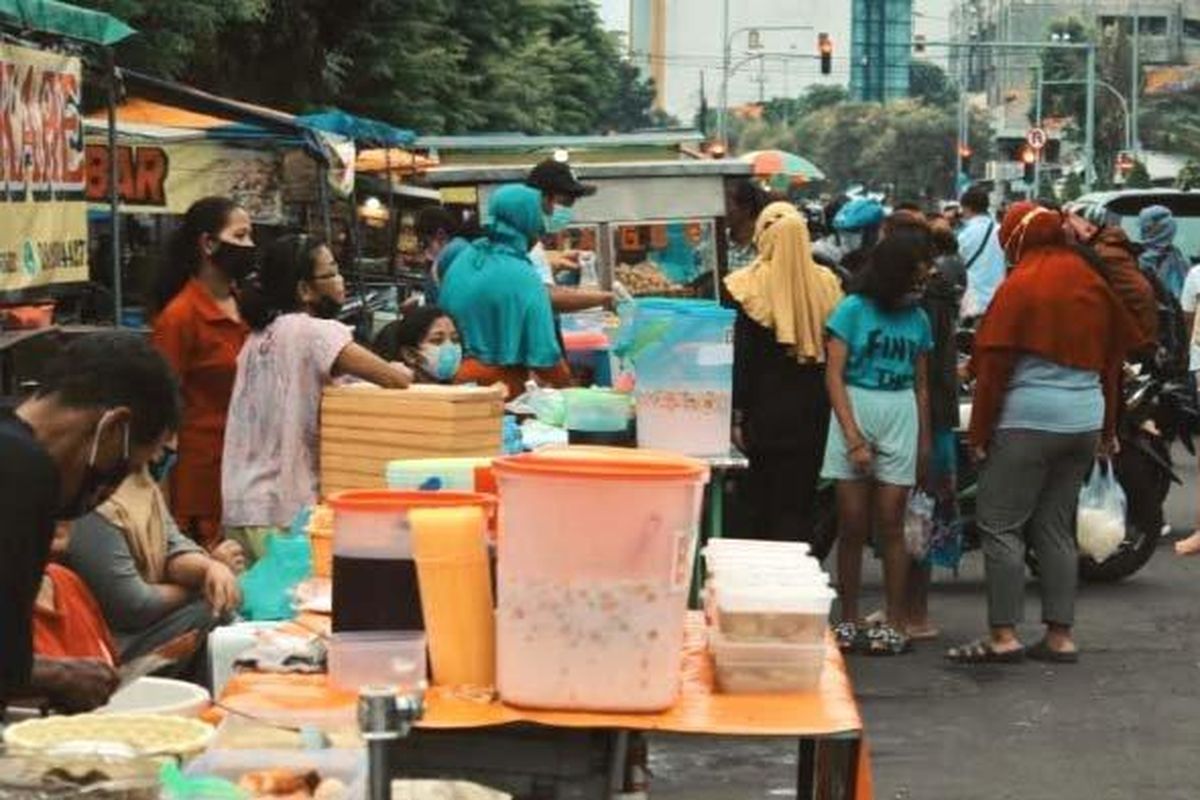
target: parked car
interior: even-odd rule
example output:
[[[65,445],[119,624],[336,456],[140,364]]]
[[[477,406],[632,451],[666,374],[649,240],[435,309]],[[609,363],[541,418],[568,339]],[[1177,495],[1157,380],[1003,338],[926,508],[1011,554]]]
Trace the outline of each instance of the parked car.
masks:
[[[1140,242],[1138,216],[1141,210],[1149,206],[1160,205],[1169,209],[1175,215],[1178,225],[1176,244],[1193,263],[1200,262],[1200,192],[1168,189],[1132,189],[1116,191],[1090,193],[1069,204],[1067,208],[1078,203],[1089,203],[1103,205],[1135,242]]]

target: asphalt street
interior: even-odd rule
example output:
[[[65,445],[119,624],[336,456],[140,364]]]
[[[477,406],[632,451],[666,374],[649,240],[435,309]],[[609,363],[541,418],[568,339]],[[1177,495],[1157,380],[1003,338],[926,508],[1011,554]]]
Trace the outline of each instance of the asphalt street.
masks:
[[[1016,666],[958,667],[944,662],[944,649],[982,635],[985,621],[981,556],[969,553],[959,575],[939,574],[932,593],[930,609],[944,636],[910,655],[893,659],[853,658],[851,669],[873,759],[876,799],[1004,800],[1010,797],[1037,800],[1181,800],[1200,797],[1200,780],[1195,761],[1200,729],[1200,557],[1180,559],[1166,541],[1145,570],[1121,584],[1084,587],[1079,595],[1077,636],[1083,653],[1078,665],[1050,667],[1030,662]],[[656,737],[651,745],[652,798],[707,800],[719,798],[777,798],[794,796],[795,746],[793,742],[746,742]],[[1172,493],[1168,517],[1178,533],[1190,532],[1195,518],[1195,468],[1184,456],[1179,465],[1186,485]],[[867,575],[868,608],[880,603],[879,566],[872,564]],[[1028,586],[1027,620],[1039,619],[1036,583]],[[1039,627],[1029,624],[1024,630],[1028,645],[1035,642]]]

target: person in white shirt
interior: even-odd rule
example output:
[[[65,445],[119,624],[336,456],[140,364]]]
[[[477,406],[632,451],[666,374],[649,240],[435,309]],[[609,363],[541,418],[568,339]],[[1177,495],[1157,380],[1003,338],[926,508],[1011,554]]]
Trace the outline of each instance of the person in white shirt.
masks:
[[[999,226],[989,214],[989,200],[986,191],[979,187],[972,187],[961,198],[962,227],[958,233],[959,255],[964,259],[967,276],[967,286],[962,300],[961,317],[965,320],[983,316],[1006,275],[1006,263],[1004,251],[999,242]]]

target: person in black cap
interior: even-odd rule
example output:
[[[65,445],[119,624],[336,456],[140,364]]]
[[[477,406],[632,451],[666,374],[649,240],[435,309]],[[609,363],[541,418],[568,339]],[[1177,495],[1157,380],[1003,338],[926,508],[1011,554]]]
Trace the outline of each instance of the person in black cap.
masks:
[[[547,234],[560,233],[572,223],[574,216],[574,205],[578,199],[596,194],[596,186],[580,182],[571,166],[564,160],[550,157],[537,164],[526,178],[526,185],[541,191]],[[539,241],[530,252],[530,258],[550,293],[552,308],[559,313],[567,313],[597,307],[611,308],[615,299],[612,292],[561,287],[554,282],[554,271],[579,269],[579,253],[564,251],[547,251]]]

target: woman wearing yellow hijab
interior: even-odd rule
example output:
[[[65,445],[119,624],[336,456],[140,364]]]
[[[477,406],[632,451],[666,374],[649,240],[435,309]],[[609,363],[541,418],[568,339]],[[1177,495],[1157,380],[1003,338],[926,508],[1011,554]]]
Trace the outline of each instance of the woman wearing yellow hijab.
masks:
[[[759,256],[751,265],[729,275],[725,283],[739,310],[735,327],[734,402],[734,440],[750,459],[754,536],[767,539],[811,541],[816,488],[829,424],[830,405],[824,382],[824,331],[826,321],[843,296],[838,277],[814,261],[807,223],[792,204],[778,201],[766,207],[757,220],[755,238]]]

